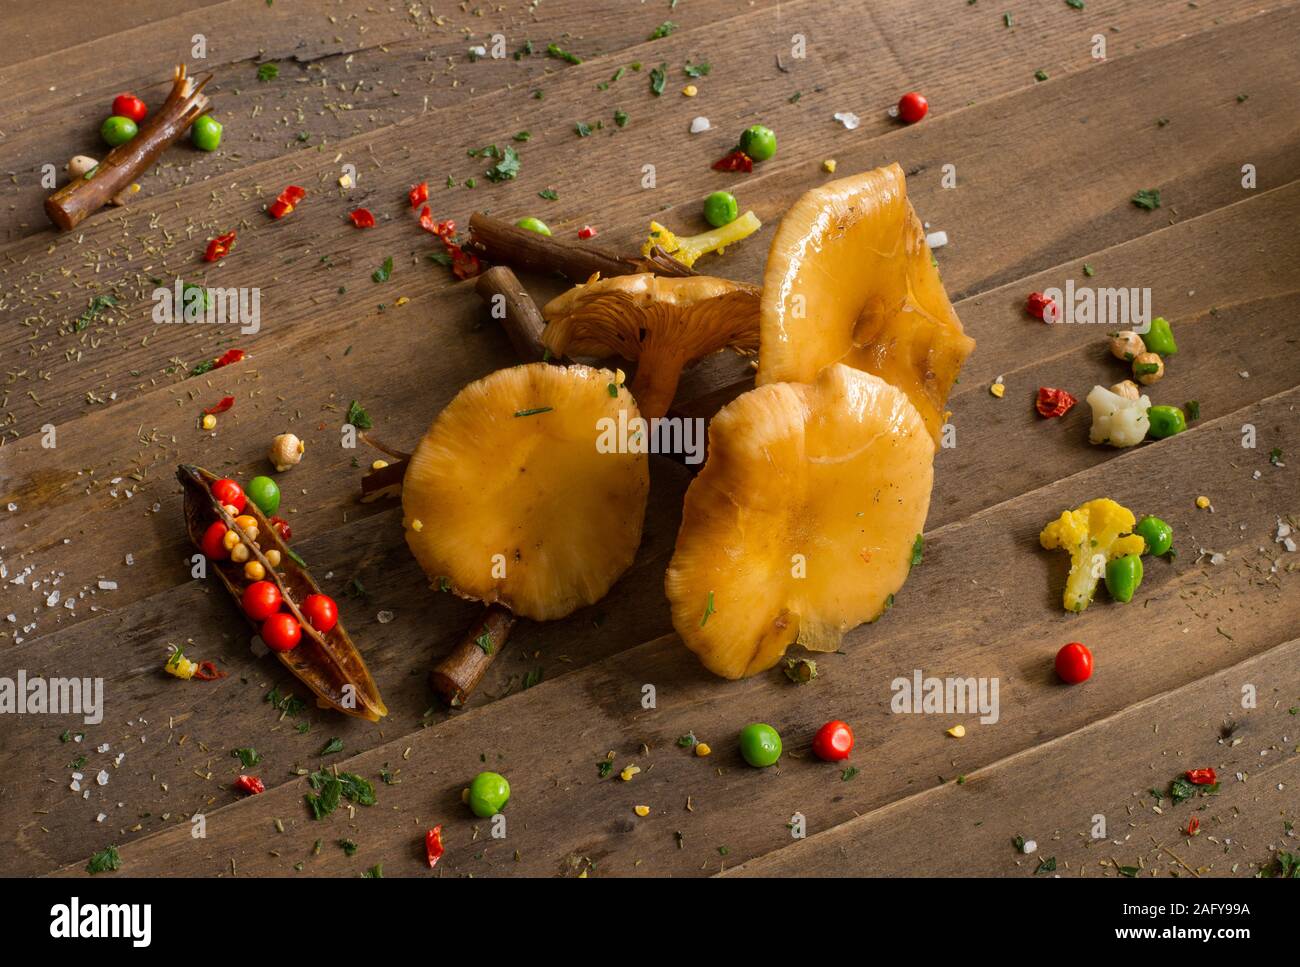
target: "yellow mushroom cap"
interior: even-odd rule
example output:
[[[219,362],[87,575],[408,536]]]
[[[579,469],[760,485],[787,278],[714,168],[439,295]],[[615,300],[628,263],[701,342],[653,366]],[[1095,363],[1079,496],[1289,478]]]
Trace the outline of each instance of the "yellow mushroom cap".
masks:
[[[553,354],[620,358],[638,362],[630,389],[646,419],[661,416],[670,408],[682,370],[707,355],[729,347],[750,353],[758,347],[759,292],[754,286],[706,276],[668,277],[643,273],[598,280],[575,287],[548,303],[542,312],[548,323],[541,340]]]
[[[908,200],[904,175],[897,163],[824,184],[803,195],[781,220],[769,252],[762,289],[761,342],[757,382],[809,382],[826,366],[838,362],[875,374],[906,392],[923,417],[932,437],[938,442],[948,394],[975,341],[966,336],[935,268],[922,226]]]
[[[631,563],[640,542],[649,483],[646,453],[603,452],[598,443],[603,420],[637,419],[636,404],[608,370],[537,363],[498,371],[465,387],[442,412],[417,446],[404,477],[402,492],[407,543],[435,587],[446,580],[459,595],[505,606],[516,614],[538,620],[556,619],[600,599]]]
[[[774,666],[792,642],[823,652],[837,649],[845,632],[882,614],[907,576],[916,539],[923,529],[931,491],[934,446],[921,417],[905,394],[876,377],[839,364],[824,369],[813,384],[772,383],[747,392],[721,410],[711,423],[707,464],[687,490],[682,523],[665,584],[677,632],[708,669],[727,678],[745,677]]]

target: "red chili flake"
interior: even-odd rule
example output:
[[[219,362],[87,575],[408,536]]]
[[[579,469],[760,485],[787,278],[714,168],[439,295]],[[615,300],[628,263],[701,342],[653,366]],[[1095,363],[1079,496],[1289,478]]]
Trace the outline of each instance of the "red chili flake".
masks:
[[[245,358],[246,354],[242,349],[232,349],[227,351],[221,356],[214,361],[213,368],[218,369],[241,361]]]
[[[260,794],[265,791],[265,787],[262,781],[257,777],[245,775],[239,775],[234,784],[237,791],[243,792],[252,795]]]
[[[205,681],[217,680],[228,676],[226,672],[218,670],[214,662],[210,661],[204,661],[199,663],[198,669],[193,673],[193,677]]]
[[[1190,836],[1196,835],[1200,827],[1200,819],[1194,816],[1189,819],[1185,832],[1185,835]]]
[[[236,232],[232,231],[210,240],[203,257],[204,261],[211,262],[217,261],[225,257],[229,252],[236,238]]]
[[[291,528],[287,521],[277,516],[273,516],[268,520],[282,539],[287,542],[291,539],[292,533]]]
[[[1186,771],[1185,775],[1188,781],[1196,785],[1212,785],[1218,782],[1214,768],[1204,768]]]
[[[1040,292],[1032,292],[1026,300],[1026,311],[1035,318],[1048,322],[1054,322],[1058,314],[1058,310],[1054,301]]]
[[[429,192],[427,182],[422,182],[408,190],[408,198],[412,209],[418,208],[428,200]]]
[[[1035,405],[1038,413],[1043,417],[1050,418],[1063,416],[1077,403],[1077,399],[1066,391],[1054,388],[1040,387]]]
[[[268,208],[268,212],[272,218],[277,220],[294,211],[297,204],[305,197],[306,190],[298,186],[291,185],[286,188]]]
[[[207,408],[202,412],[206,415],[214,415],[225,412],[232,408],[236,399],[232,396],[225,396],[214,406]]]
[[[368,209],[362,208],[358,208],[350,213],[349,217],[355,226],[362,229],[374,227],[376,223],[374,216]]]
[[[454,220],[435,221],[428,206],[425,206],[419,216],[420,225],[425,230],[438,236],[451,260],[451,267],[455,277],[462,280],[478,275],[481,271],[481,262],[474,253],[465,251],[458,243],[455,236],[455,224]]]
[[[425,840],[426,855],[429,867],[433,868],[446,851],[441,836],[442,825],[438,825],[428,831]]]
[[[578,233],[578,238],[583,240],[595,237],[598,233],[597,229],[588,225],[580,229]]]
[[[750,173],[753,169],[753,160],[741,150],[736,149],[712,165],[713,170],[725,172],[737,172]]]

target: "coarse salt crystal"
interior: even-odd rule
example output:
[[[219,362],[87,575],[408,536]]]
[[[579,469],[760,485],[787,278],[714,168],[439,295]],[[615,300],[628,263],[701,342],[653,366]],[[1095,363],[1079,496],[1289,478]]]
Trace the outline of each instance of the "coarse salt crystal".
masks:
[[[394,613],[390,610],[380,610],[376,616],[379,623],[384,624],[390,623],[394,618]]]
[[[1037,842],[1031,839],[1023,841],[1022,852],[1025,854],[1031,854],[1037,851]]]
[[[946,232],[942,231],[938,231],[926,235],[926,244],[932,249],[941,248],[947,245],[949,240]]]
[[[125,555],[125,564],[128,566],[132,566],[134,563],[134,558],[132,554],[129,553]]]
[[[860,124],[860,120],[859,116],[852,112],[839,112],[834,114],[834,119],[840,122],[848,130],[855,130]]]
[[[96,781],[98,785],[103,786],[107,784],[109,780],[109,773],[105,770],[101,770],[96,777]]]
[[[97,585],[99,590],[117,590],[118,586],[117,582],[108,580],[100,580]]]
[[[711,123],[707,117],[702,116],[698,116],[692,119],[690,126],[690,134],[697,134],[711,129]]]

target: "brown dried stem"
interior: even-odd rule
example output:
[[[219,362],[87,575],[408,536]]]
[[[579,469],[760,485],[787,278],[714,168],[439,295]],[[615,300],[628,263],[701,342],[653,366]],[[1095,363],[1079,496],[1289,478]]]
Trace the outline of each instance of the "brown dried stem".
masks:
[[[45,199],[45,210],[51,221],[63,231],[69,230],[124,192],[151,167],[163,150],[179,139],[208,105],[208,98],[201,93],[211,74],[196,82],[188,76],[184,65],[177,65],[174,71],[173,87],[163,105],[143,123],[134,139],[115,148],[85,177],[76,178]]]

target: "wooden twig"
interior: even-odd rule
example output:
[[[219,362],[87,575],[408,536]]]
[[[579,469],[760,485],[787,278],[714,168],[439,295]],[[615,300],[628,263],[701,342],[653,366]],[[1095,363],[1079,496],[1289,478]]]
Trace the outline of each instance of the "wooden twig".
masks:
[[[606,277],[646,272],[669,276],[692,276],[694,271],[666,254],[657,245],[648,257],[622,257],[597,248],[520,228],[506,221],[475,212],[470,218],[470,233],[466,248],[493,264],[540,272],[557,272],[575,283],[585,283],[594,273]]]
[[[45,210],[51,221],[66,232],[126,191],[156,160],[163,150],[176,141],[208,106],[208,98],[201,93],[211,74],[196,82],[187,76],[185,65],[177,65],[174,71],[173,87],[163,105],[143,123],[135,137],[114,149],[86,176],[76,178],[45,199]]]
[[[502,648],[516,620],[515,616],[503,606],[495,604],[486,608],[460,641],[431,671],[429,679],[432,689],[451,707],[460,707],[479,682],[488,667]]]
[[[541,339],[546,323],[540,311],[515,274],[507,267],[498,264],[478,276],[476,290],[488,307],[489,313],[501,323],[518,357],[522,360],[542,360],[559,361],[548,356]]]

